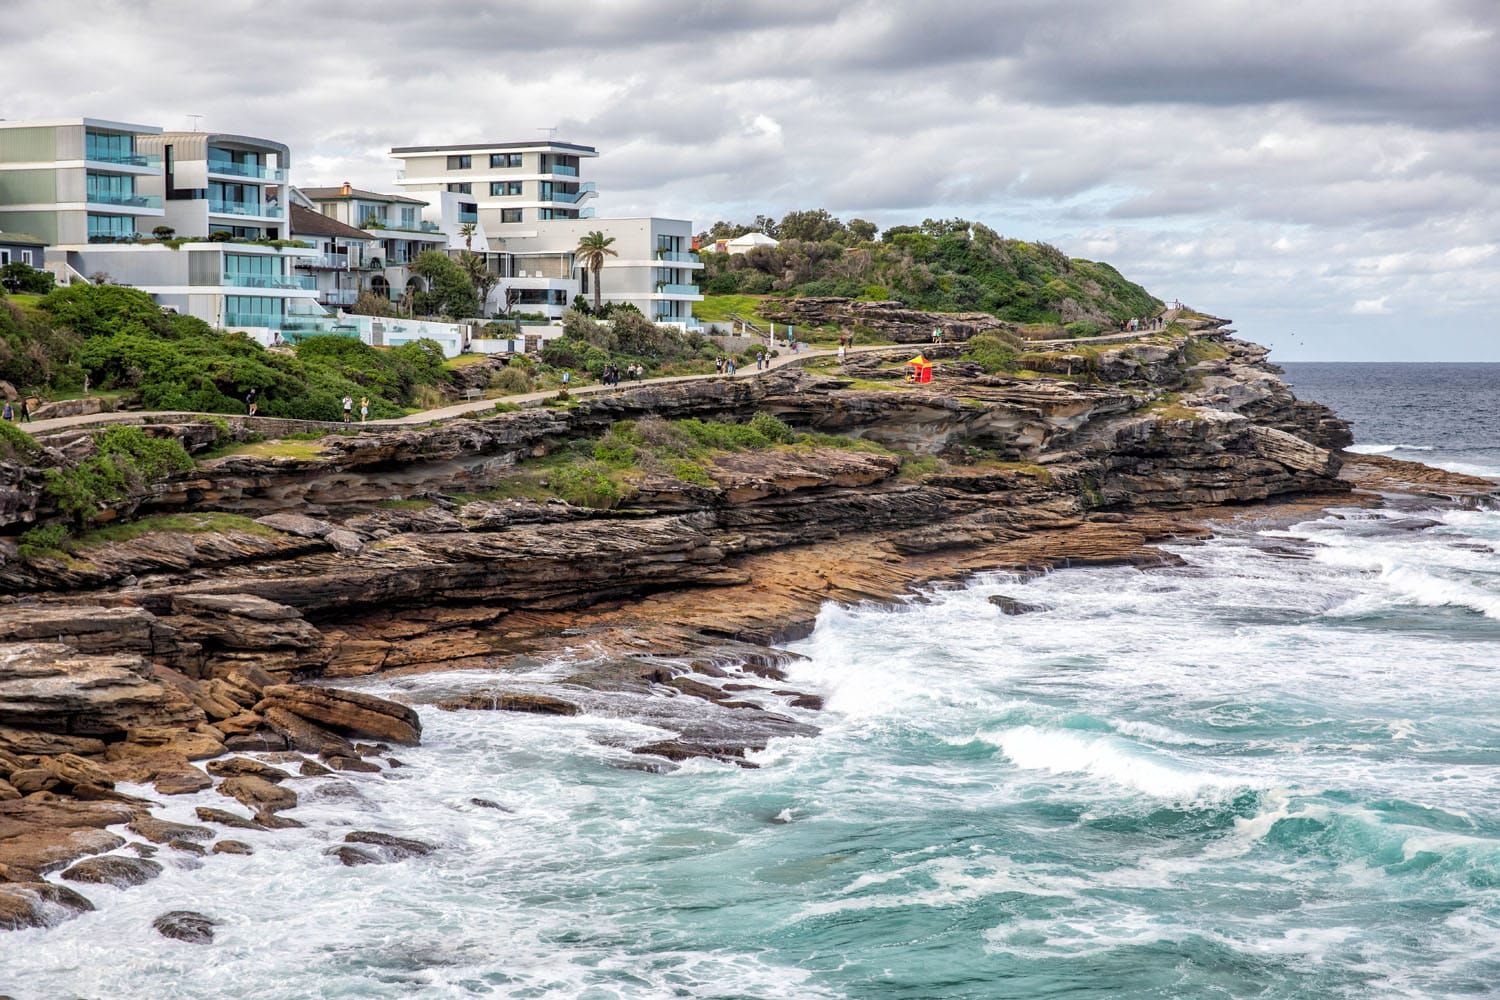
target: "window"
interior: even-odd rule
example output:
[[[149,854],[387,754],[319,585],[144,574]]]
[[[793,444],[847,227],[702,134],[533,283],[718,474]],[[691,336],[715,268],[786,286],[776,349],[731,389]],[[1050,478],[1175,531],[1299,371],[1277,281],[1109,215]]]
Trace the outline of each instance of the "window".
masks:
[[[106,175],[87,173],[86,178],[87,201],[131,205],[135,196],[135,177],[127,175]]]
[[[472,182],[463,182],[461,183],[448,183],[446,186],[447,191],[454,193],[472,194]]]
[[[522,209],[501,209],[501,223],[518,223],[522,221]]]
[[[516,153],[501,153],[490,155],[490,168],[518,168],[522,166],[522,154]]]
[[[470,169],[472,165],[472,157],[469,155],[449,155],[446,161],[448,170],[463,170]]]
[[[117,239],[131,237],[134,233],[134,219],[129,216],[96,214],[90,213],[87,217],[87,231],[90,240]]]
[[[11,251],[0,247],[0,268],[10,263],[11,261],[10,255]]]
[[[490,182],[490,196],[518,196],[522,194],[522,186],[521,182],[511,182]]]
[[[543,208],[538,211],[538,218],[542,220],[551,220],[574,219],[580,218],[576,209],[563,209]]]
[[[401,206],[400,211],[400,225],[403,230],[413,230],[417,228],[415,209],[413,206]]]
[[[101,162],[128,163],[135,162],[134,136],[126,134],[106,134],[87,132],[85,136],[85,159]]]

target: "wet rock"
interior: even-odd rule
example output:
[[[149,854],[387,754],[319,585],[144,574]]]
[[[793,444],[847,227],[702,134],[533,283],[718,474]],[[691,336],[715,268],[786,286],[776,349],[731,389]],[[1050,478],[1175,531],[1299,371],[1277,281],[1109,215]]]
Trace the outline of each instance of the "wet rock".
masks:
[[[355,831],[346,835],[344,844],[330,849],[327,853],[338,858],[347,866],[400,861],[412,857],[428,855],[436,849],[433,845],[417,840],[371,831]]]
[[[128,731],[126,742],[111,744],[106,751],[106,760],[117,761],[136,755],[154,755],[166,751],[179,754],[189,760],[205,759],[221,755],[225,749],[222,741],[215,734],[183,728],[153,726],[132,728]]]
[[[802,693],[795,696],[790,703],[792,707],[816,711],[823,710],[825,703],[824,699],[820,696],[812,694]]]
[[[179,692],[149,678],[150,667],[140,655],[84,654],[58,643],[24,643],[0,646],[0,724],[12,729],[42,730],[86,737],[117,735],[135,727],[154,725],[191,725],[203,720],[203,713]],[[85,609],[109,620],[108,609]]]
[[[674,761],[681,761],[696,758],[707,758],[739,765],[748,768],[755,768],[759,766],[743,759],[747,749],[743,744],[731,743],[701,743],[678,739],[680,740],[665,740],[632,748],[633,753],[658,756]]]
[[[40,881],[39,876],[35,872],[9,865],[0,864],[0,883],[11,882],[33,882]]]
[[[225,743],[225,750],[232,752],[265,752],[285,750],[289,747],[289,741],[285,736],[276,732],[256,732],[246,735],[230,736]]]
[[[306,825],[300,821],[279,815],[267,809],[263,809],[255,813],[254,819],[257,824],[266,829],[285,829],[302,828]]]
[[[472,710],[497,710],[566,716],[578,715],[581,709],[575,704],[559,698],[535,693],[501,692],[494,693],[473,692],[466,695],[445,699],[437,703],[438,708],[445,711]]]
[[[137,814],[137,806],[103,801],[80,801],[58,798],[52,801],[34,798],[0,802],[0,863],[43,873],[59,868],[80,857],[114,850],[124,844],[123,838],[107,831],[104,827],[127,823]]]
[[[21,754],[51,756],[66,753],[85,755],[95,755],[104,753],[105,743],[98,739],[40,730],[22,729],[0,726],[0,749]]]
[[[241,841],[227,839],[216,842],[212,848],[213,853],[220,854],[249,855],[254,853],[252,848],[247,844]]]
[[[283,738],[284,748],[288,746],[304,753],[338,752],[353,756],[358,756],[349,741],[316,723],[285,709],[273,707],[264,712],[267,724]]]
[[[188,794],[212,787],[212,778],[195,768],[186,768],[179,771],[174,771],[161,774],[154,781],[153,786],[157,792],[163,795]]]
[[[200,843],[188,840],[176,839],[168,842],[167,846],[176,852],[192,855],[196,857],[202,857],[207,853],[207,849]]]
[[[1051,610],[1047,605],[1026,603],[1005,595],[994,595],[988,598],[988,602],[999,608],[1002,613],[1008,616],[1013,616]]]
[[[146,858],[152,858],[159,852],[159,848],[153,845],[137,842],[130,842],[125,845],[125,849],[132,851],[139,857]]]
[[[394,769],[407,767],[400,759],[393,757],[388,757],[384,759],[387,767]]]
[[[299,767],[299,774],[304,777],[319,777],[329,775],[333,773],[331,769],[320,764],[315,761],[303,759]]]
[[[0,930],[8,930],[54,926],[81,913],[94,910],[94,906],[84,897],[72,889],[50,883],[39,882],[11,882],[0,884]]]
[[[62,872],[61,877],[69,881],[98,884],[108,884],[120,888],[140,885],[158,876],[164,868],[160,863],[139,857],[127,857],[115,855],[107,855],[81,860]]]
[[[263,701],[255,707],[269,718],[270,710],[279,709],[315,722],[347,736],[369,738],[407,745],[420,743],[421,724],[417,713],[411,707],[359,692],[301,685],[278,685],[265,689]]]
[[[265,810],[271,812],[293,808],[297,803],[296,792],[250,774],[227,778],[219,784],[218,791],[222,794],[235,799],[254,811]]]
[[[514,810],[488,799],[476,797],[468,799],[469,803],[477,807],[498,810],[504,812],[513,812]]]
[[[162,844],[177,840],[208,840],[214,836],[214,831],[206,827],[169,821],[146,815],[140,815],[128,824],[127,829],[153,843]]]
[[[256,830],[265,829],[263,825],[248,817],[226,810],[200,806],[195,809],[197,817],[200,821],[217,823],[231,828]]]
[[[380,769],[379,765],[371,763],[357,756],[349,756],[341,754],[330,754],[324,758],[329,768],[338,771],[348,771],[364,773],[378,773]]]
[[[292,776],[286,771],[250,758],[242,757],[233,757],[210,761],[207,767],[208,772],[217,777],[254,776],[275,783],[288,779]]]
[[[165,937],[189,943],[202,944],[212,943],[214,936],[214,927],[219,926],[220,922],[200,913],[182,910],[168,912],[157,917],[152,924],[153,928]]]

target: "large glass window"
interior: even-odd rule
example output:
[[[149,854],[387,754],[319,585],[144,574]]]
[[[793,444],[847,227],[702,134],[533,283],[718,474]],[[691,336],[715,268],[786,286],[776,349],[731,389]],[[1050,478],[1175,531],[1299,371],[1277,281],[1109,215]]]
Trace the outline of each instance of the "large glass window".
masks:
[[[501,223],[518,223],[522,221],[523,215],[522,209],[501,209]]]
[[[400,207],[400,225],[402,229],[409,230],[417,229],[416,211],[414,206],[405,205]]]
[[[358,226],[368,226],[372,224],[385,225],[387,221],[387,206],[383,203],[378,203],[363,201],[356,201],[354,216]]]
[[[133,217],[127,216],[89,213],[87,217],[88,236],[90,240],[127,238],[135,234],[135,225]]]
[[[472,182],[462,182],[460,183],[448,183],[446,186],[447,191],[454,193],[472,194]]]
[[[121,175],[88,173],[86,176],[87,200],[92,202],[123,203],[135,196],[135,177],[130,175]]]
[[[516,153],[499,153],[490,155],[490,168],[519,168],[522,164],[522,154]]]
[[[135,155],[134,136],[127,134],[109,134],[86,132],[85,139],[86,150],[85,159],[101,162],[131,162]]]
[[[469,155],[451,155],[447,157],[447,169],[453,170],[462,169],[470,169],[472,165],[472,157]]]
[[[522,183],[518,181],[512,181],[508,182],[490,182],[490,196],[518,196],[522,194]]]
[[[266,296],[253,296],[227,295],[225,299],[225,317],[224,322],[226,326],[263,327],[280,328],[282,315],[282,300]]]
[[[281,276],[280,257],[260,254],[237,254],[227,253],[225,257],[225,270],[227,275],[238,277],[246,277],[265,278]]]

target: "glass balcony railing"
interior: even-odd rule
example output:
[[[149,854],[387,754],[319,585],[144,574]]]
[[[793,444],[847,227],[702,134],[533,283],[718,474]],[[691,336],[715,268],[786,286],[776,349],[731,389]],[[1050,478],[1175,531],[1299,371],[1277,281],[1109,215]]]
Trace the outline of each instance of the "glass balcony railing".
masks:
[[[242,327],[280,329],[282,319],[280,315],[265,313],[225,313],[224,323],[225,327]]]
[[[295,266],[301,268],[325,270],[348,270],[350,266],[350,260],[349,255],[340,253],[323,253],[313,256],[303,256],[295,259]]]
[[[477,224],[478,220],[477,212],[458,211],[457,216],[459,224],[468,224],[470,223]]]
[[[579,210],[578,218],[583,219],[591,219],[595,217],[596,211],[593,207],[585,208]]]
[[[700,263],[701,260],[698,254],[694,252],[684,252],[664,250],[658,250],[656,253],[656,259],[664,261],[680,262],[685,263]]]
[[[223,284],[227,286],[245,288],[282,289],[316,289],[316,280],[311,276],[294,275],[286,276],[243,274],[224,274]]]
[[[550,169],[550,173],[557,175],[574,177],[578,176],[578,168],[573,166],[558,164],[553,164]]]
[[[87,193],[86,198],[87,202],[95,204],[101,204],[131,208],[162,209],[162,198],[158,196],[119,192],[94,190]]]
[[[543,194],[540,200],[571,204],[579,202],[596,191],[596,186],[594,182],[586,182],[580,185],[577,192],[552,191],[550,195]]]
[[[247,216],[252,216],[266,218],[281,218],[283,214],[282,208],[278,205],[249,202],[227,201],[214,199],[209,199],[209,210],[211,214]]]
[[[355,289],[324,289],[319,291],[318,302],[329,305],[350,305],[354,303],[359,295]]]
[[[208,172],[212,173],[280,182],[286,181],[286,171],[257,164],[238,163],[226,160],[218,160],[210,158],[207,162]]]
[[[664,283],[657,286],[657,290],[659,294],[681,295],[700,295],[699,286],[690,284],[676,284]]]
[[[93,163],[155,168],[161,167],[161,157],[157,154],[143,154],[110,152],[99,150],[87,150],[85,156],[86,162]]]

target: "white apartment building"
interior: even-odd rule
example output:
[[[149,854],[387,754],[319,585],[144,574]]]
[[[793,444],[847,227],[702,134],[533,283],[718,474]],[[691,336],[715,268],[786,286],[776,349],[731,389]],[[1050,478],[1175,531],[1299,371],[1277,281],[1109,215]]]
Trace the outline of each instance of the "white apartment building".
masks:
[[[224,328],[241,330],[265,343],[333,330],[335,319],[318,304],[314,280],[296,272],[295,261],[316,251],[265,244],[286,238],[288,147],[265,139],[217,133],[164,132],[160,128],[87,118],[48,121],[0,122],[0,229],[24,230],[50,242],[45,264],[63,283],[100,277],[149,292],[160,304]],[[162,225],[174,231],[171,244],[150,237]]]
[[[690,304],[702,300],[694,275],[703,265],[691,250],[692,222],[659,218],[597,219],[588,203],[597,196],[595,183],[580,178],[584,161],[599,156],[594,147],[551,141],[396,147],[391,155],[404,163],[396,181],[405,193],[426,203],[426,218],[450,235],[450,248],[463,245],[452,236],[466,223],[474,225],[473,251],[498,255],[493,263],[501,280],[486,307],[491,310],[530,312],[558,318],[578,294],[590,299],[592,275],[575,264],[574,252],[581,238],[596,230],[616,239],[599,279],[602,300],[633,304],[656,322],[695,326]]]

